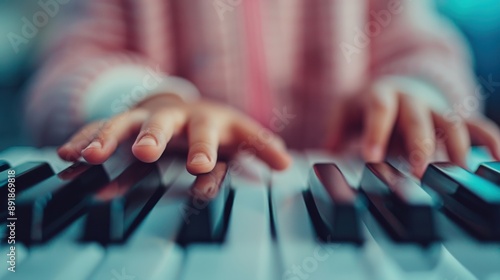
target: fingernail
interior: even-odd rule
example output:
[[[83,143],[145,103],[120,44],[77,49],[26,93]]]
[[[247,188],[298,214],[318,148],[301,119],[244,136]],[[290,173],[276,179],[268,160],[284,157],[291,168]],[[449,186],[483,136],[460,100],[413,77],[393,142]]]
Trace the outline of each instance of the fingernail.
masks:
[[[156,140],[153,137],[149,136],[143,136],[137,143],[136,145],[139,146],[156,146],[157,144]]]
[[[94,141],[90,143],[86,148],[81,151],[83,152],[87,150],[87,149],[94,148],[100,149],[102,148],[102,144],[98,141]]]
[[[198,153],[194,155],[190,162],[190,164],[196,164],[196,165],[200,164],[204,164],[209,163],[210,160],[209,159],[204,153]]]

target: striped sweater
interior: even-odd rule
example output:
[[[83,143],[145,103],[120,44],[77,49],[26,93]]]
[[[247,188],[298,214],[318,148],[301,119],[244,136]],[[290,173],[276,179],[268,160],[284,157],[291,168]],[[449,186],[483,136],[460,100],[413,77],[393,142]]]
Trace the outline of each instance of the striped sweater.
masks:
[[[243,111],[284,137],[288,145],[295,148],[318,147],[322,142],[331,106],[337,97],[357,93],[375,80],[388,76],[408,78],[430,85],[437,94],[443,94],[451,102],[457,102],[474,93],[474,81],[469,69],[471,62],[463,41],[451,25],[437,14],[427,0],[86,0],[80,1],[74,0],[70,24],[59,27],[58,38],[44,57],[43,65],[31,82],[26,107],[27,125],[37,143],[41,145],[61,143],[86,122],[109,117],[126,109],[151,94],[170,91],[186,98],[202,97],[223,102]]]

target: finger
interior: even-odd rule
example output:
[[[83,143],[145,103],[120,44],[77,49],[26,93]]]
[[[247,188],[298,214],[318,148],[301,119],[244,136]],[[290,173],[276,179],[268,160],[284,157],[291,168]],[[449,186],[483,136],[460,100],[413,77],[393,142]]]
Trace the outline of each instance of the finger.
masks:
[[[217,153],[219,142],[220,124],[218,124],[216,119],[201,114],[195,115],[189,120],[187,130],[189,147],[187,169],[191,174],[198,174],[210,172],[214,168],[217,158]]]
[[[173,135],[179,134],[180,131],[184,125],[185,121],[185,117],[183,112],[175,109],[170,109],[161,111],[155,114],[142,124],[141,130],[132,148],[133,154],[140,160],[146,162],[153,162],[159,159]]]
[[[443,131],[442,140],[444,141],[448,155],[450,161],[455,163],[465,168],[466,168],[466,157],[470,147],[470,140],[468,132],[464,123],[456,119],[445,118],[445,117],[439,114],[433,112],[432,115],[435,127]]]
[[[68,141],[57,150],[59,157],[67,161],[76,161],[81,155],[81,151],[86,147],[87,147],[92,140],[96,135],[99,129],[106,121],[99,121],[87,125],[82,128],[72,136],[70,140]]]
[[[344,132],[345,124],[347,123],[345,110],[346,106],[345,101],[339,100],[332,105],[332,113],[330,121],[328,125],[328,132],[326,137],[326,141],[325,145],[327,149],[334,151],[338,149],[341,144],[342,136]]]
[[[392,88],[387,87],[378,87],[370,93],[365,107],[363,141],[363,156],[366,161],[379,161],[383,160],[386,151],[387,145],[397,117],[398,109],[398,101],[396,93],[392,91]]]
[[[238,140],[238,152],[248,152],[253,154],[262,160],[272,168],[278,170],[284,170],[290,165],[292,160],[291,157],[286,150],[285,142],[278,136],[254,121],[243,116],[239,121],[235,122],[233,129]]]
[[[222,162],[218,162],[215,166],[211,172],[202,175],[197,177],[193,185],[191,190],[194,196],[198,199],[205,201],[209,201],[215,198],[220,191],[222,179],[224,179],[224,176],[228,170],[227,164]]]
[[[82,151],[82,155],[89,163],[96,164],[102,163],[111,156],[111,155],[116,149],[119,143],[125,140],[138,130],[141,124],[147,118],[147,113],[141,110],[132,110],[116,116],[108,121],[100,127],[96,135],[89,145]]]
[[[498,126],[492,122],[486,119],[478,119],[471,121],[467,121],[466,124],[470,135],[475,144],[484,145],[489,149],[492,155],[496,160],[500,160],[500,132]]]
[[[424,105],[419,103],[414,99],[407,96],[401,96],[399,113],[398,128],[401,132],[405,141],[405,145],[409,162],[415,175],[421,177],[423,174],[427,165],[430,161],[435,149],[435,139],[434,126],[430,109],[429,109]]]

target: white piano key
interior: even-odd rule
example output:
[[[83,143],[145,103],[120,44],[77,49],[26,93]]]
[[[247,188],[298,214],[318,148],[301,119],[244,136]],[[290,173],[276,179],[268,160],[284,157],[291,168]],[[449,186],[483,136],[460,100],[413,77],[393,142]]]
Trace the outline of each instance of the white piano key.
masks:
[[[398,270],[400,274],[409,279],[453,279],[459,277],[456,279],[476,279],[461,263],[457,261],[441,243],[436,243],[426,247],[414,244],[402,243],[395,243],[383,230],[376,222],[374,218],[367,214],[365,221],[371,239],[366,244],[377,244],[384,256],[384,259],[389,259],[393,270]],[[372,259],[375,265],[380,262],[380,257]]]
[[[24,261],[15,274],[8,275],[7,279],[24,279],[59,280],[70,279],[81,280],[89,278],[93,270],[100,262],[104,255],[104,250],[100,245],[93,243],[82,244],[77,242],[80,233],[83,226],[83,218],[81,218],[52,240],[44,244],[29,248],[29,253],[28,258]]]
[[[21,244],[17,243],[12,245],[6,244],[2,244],[0,247],[0,254],[6,261],[0,269],[0,278],[2,278],[9,274],[13,274],[23,263],[26,259],[28,255],[28,251],[26,247]],[[13,261],[12,265],[13,265],[12,271],[9,271],[8,268],[11,267],[10,261]],[[13,254],[11,251],[11,246],[15,246],[15,250]],[[9,255],[14,255],[15,259],[11,260],[11,256]]]
[[[82,279],[86,279],[91,276],[93,269],[100,261],[104,254],[103,248],[96,244],[88,244],[64,243],[63,242],[54,244],[49,247],[39,248],[30,253],[28,260],[18,268],[18,271],[8,279],[45,279],[49,280]]]
[[[81,244],[76,241],[80,233],[81,219],[75,223],[47,244],[27,248],[18,244],[18,256],[15,274],[6,273],[6,269],[0,272],[1,279],[119,279],[128,277],[132,279],[265,279],[302,279],[297,272],[297,268],[310,279],[461,279],[500,279],[498,264],[500,260],[500,243],[479,243],[441,214],[441,226],[451,239],[445,239],[439,254],[430,263],[420,260],[410,266],[401,264],[395,258],[407,256],[409,250],[392,243],[381,229],[365,228],[367,240],[361,248],[342,244],[323,244],[317,242],[300,192],[306,188],[306,177],[310,163],[300,159],[291,170],[273,176],[277,186],[271,188],[277,237],[274,243],[271,239],[267,214],[267,192],[261,190],[265,185],[263,178],[248,180],[248,174],[240,174],[232,178],[238,190],[244,190],[233,207],[240,204],[231,217],[226,245],[195,245],[185,252],[173,242],[182,220],[179,209],[185,203],[182,188],[169,190],[124,246],[109,247],[107,252],[98,244]],[[32,160],[47,160],[57,172],[63,169],[62,165],[51,159],[55,154],[48,151],[40,151],[27,147],[19,147],[0,152],[0,158],[5,158],[13,165]],[[354,187],[358,185],[361,168],[356,167],[360,163],[351,158],[335,157],[318,152],[307,157],[312,161],[326,161],[334,159]],[[474,150],[468,162],[471,167],[488,158],[484,150],[479,149],[478,155]],[[187,175],[177,179],[186,189],[195,177]],[[164,170],[175,172],[167,168],[170,162],[162,160],[159,165]],[[261,165],[253,165],[253,175],[262,171]],[[183,164],[177,164],[177,172],[186,170]],[[163,179],[164,183],[170,182],[173,177],[165,175]],[[4,243],[0,249],[2,255],[6,247]],[[137,268],[138,264],[148,269]]]
[[[30,249],[29,257],[25,262],[13,279],[85,279],[91,276],[94,280],[96,267],[102,267],[105,254],[104,248],[94,243],[79,243],[84,223],[84,216],[61,233],[45,244],[36,246]],[[165,260],[165,256],[169,256],[169,262],[156,270],[151,270],[150,276],[144,279],[153,279],[167,275],[176,275],[177,271],[172,272],[171,265],[177,270],[182,256],[179,249],[174,246],[172,241],[167,242],[167,236],[176,232],[175,228],[169,230],[162,228],[172,226],[163,220],[169,218],[160,210],[158,214],[147,216],[151,221],[144,226],[140,234],[135,238],[136,242],[132,242],[129,248],[120,248],[114,255],[122,253],[127,249],[128,256],[134,255],[136,261],[140,258],[157,262]],[[176,173],[183,169],[177,168],[168,168],[171,163],[167,161],[160,164],[160,169],[165,176],[162,181],[167,184],[172,181]],[[103,279],[111,279],[116,275],[122,275],[122,264],[126,264],[121,257],[120,265],[115,264],[108,270]],[[171,209],[166,213],[173,213],[172,224],[178,224],[175,219],[177,209]],[[161,200],[168,207],[173,208],[177,204]],[[144,268],[150,268],[150,263],[141,262]],[[188,174],[186,180],[192,180],[192,176]],[[158,238],[164,234],[165,241]],[[138,254],[141,250],[147,255]],[[182,186],[189,186],[189,182],[183,184]],[[106,261],[111,254],[107,252]]]
[[[488,280],[500,280],[500,272],[496,272],[494,273],[493,273],[489,275],[484,279]]]
[[[28,161],[33,161],[33,158],[38,157],[40,153],[39,153],[37,149],[33,147],[23,146],[16,146],[18,147],[13,147],[6,149],[1,152],[0,153],[0,159],[6,160],[11,166],[15,166]]]
[[[443,214],[438,214],[438,226],[444,234],[443,245],[451,255],[476,277],[480,279],[487,278],[490,274],[494,274],[500,272],[500,242],[485,242],[479,241],[473,237],[448,218]]]
[[[192,245],[187,248],[187,258],[181,279],[276,279],[276,272],[273,268],[277,265],[273,256],[268,200],[268,191],[264,172],[260,177],[260,182],[242,179],[238,174],[232,174],[232,181],[236,191],[227,234],[225,242],[221,245],[215,244],[200,244]],[[265,171],[255,166],[254,170]]]
[[[57,173],[70,166],[73,163],[64,161],[58,157],[55,148],[36,149],[32,147],[26,147],[22,146],[20,147],[13,147],[5,150],[0,153],[0,159],[6,160],[12,167],[16,166],[29,161],[37,161],[48,162],[50,166],[51,166],[55,173]]]
[[[117,275],[132,277],[139,279],[175,279],[181,268],[183,253],[181,249],[172,241],[144,237],[141,241],[125,245],[113,245],[106,248],[105,256],[98,268],[92,272],[92,279],[114,279],[112,278],[121,279]]]
[[[364,247],[365,267],[376,267],[378,271],[378,278],[385,279],[390,277],[396,279],[399,275],[403,275],[417,279],[427,278],[432,279],[454,279],[459,275],[461,279],[474,279],[474,276],[464,267],[439,243],[436,244],[430,248],[424,249],[419,246],[411,244],[395,243],[380,226],[369,212],[366,212],[364,220],[368,227],[364,227],[367,235],[367,239]],[[364,166],[363,160],[351,157],[344,157],[321,152],[309,152],[305,155],[310,163],[321,161],[327,161],[339,163],[341,169],[355,188],[360,180],[362,167]]]
[[[351,182],[359,182],[360,171],[355,174],[349,173],[356,165],[363,166],[360,162],[347,164],[338,158],[330,155],[315,153],[307,153],[303,160],[307,162],[302,164],[300,159],[295,159],[296,164],[290,170],[284,173],[278,173],[273,177],[271,191],[274,201],[277,232],[277,238],[285,266],[283,277],[296,277],[303,278],[307,276],[311,279],[322,279],[334,277],[341,279],[347,278],[360,279],[401,279],[404,274],[399,267],[374,240],[364,225],[363,228],[367,240],[361,247],[347,243],[321,243],[317,241],[301,192],[307,187],[307,181],[308,169],[304,169],[303,166],[308,166],[316,162],[333,162],[340,165],[345,176],[349,178]],[[320,254],[325,251],[325,255]]]
[[[188,174],[182,163],[172,163],[161,160],[160,169],[165,175],[162,181],[166,185],[173,184],[158,202],[135,232],[125,244],[117,244],[106,247],[106,255],[99,267],[92,274],[95,279],[109,279],[123,277],[135,277],[139,279],[176,279],[181,268],[183,256],[183,251],[175,242],[175,238],[182,222],[182,216],[180,210],[186,199],[182,192],[188,189],[194,180],[194,176]],[[180,173],[179,177],[175,178],[175,173]]]

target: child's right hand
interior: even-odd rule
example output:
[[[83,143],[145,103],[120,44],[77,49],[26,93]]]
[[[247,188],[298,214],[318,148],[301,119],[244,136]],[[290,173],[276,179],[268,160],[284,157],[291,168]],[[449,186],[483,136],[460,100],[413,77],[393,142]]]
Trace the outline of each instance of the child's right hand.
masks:
[[[91,123],[85,126],[74,135],[69,141],[59,148],[58,153],[61,158],[73,161],[82,156],[89,162],[93,164],[100,164],[109,158],[116,149],[118,145],[131,137],[137,136],[132,148],[133,154],[140,160],[146,162],[156,161],[161,155],[172,138],[178,136],[186,136],[189,148],[187,163],[187,170],[194,174],[206,173],[214,168],[219,150],[233,154],[242,151],[249,151],[254,153],[272,168],[280,170],[284,169],[291,163],[291,158],[286,151],[283,140],[245,115],[229,107],[208,101],[198,101],[190,103],[186,103],[173,94],[154,95],[145,100],[132,109],[115,116],[109,120]]]

